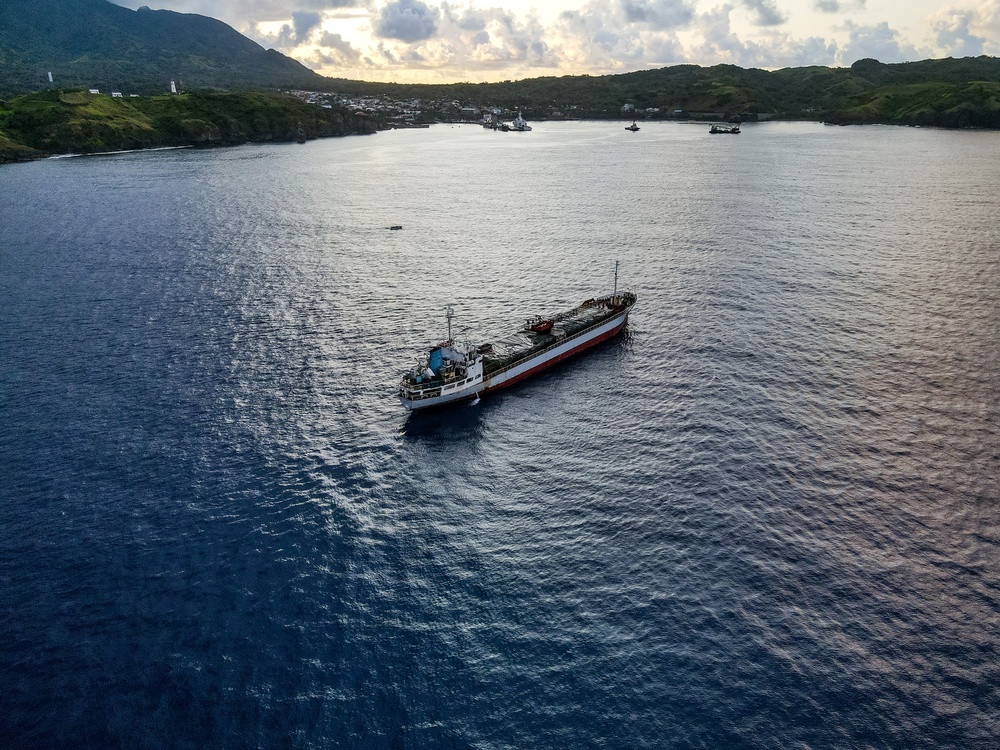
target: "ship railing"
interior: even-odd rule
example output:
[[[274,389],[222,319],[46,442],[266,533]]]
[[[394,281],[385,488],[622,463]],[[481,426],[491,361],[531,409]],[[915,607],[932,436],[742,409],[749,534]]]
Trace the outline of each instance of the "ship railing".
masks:
[[[414,401],[423,400],[440,396],[443,393],[439,387],[433,390],[430,389],[421,391],[405,390],[404,388],[399,395],[409,401]]]
[[[408,380],[405,376],[400,386],[407,390],[414,391],[427,390],[444,388],[465,382],[468,374],[466,370],[463,370],[460,376],[456,370],[454,375],[450,377],[444,377],[437,375],[433,378],[426,378],[421,382],[418,383]]]
[[[531,351],[522,357],[496,370],[484,374],[484,379],[491,378],[508,371],[522,364],[527,361],[576,339],[591,331],[607,323],[629,309],[627,306],[624,310],[613,310],[611,314],[595,323],[563,339],[557,341],[541,349]]]
[[[401,384],[400,393],[411,400],[417,400],[436,397],[450,391],[470,386],[476,382],[477,377],[455,378],[446,381],[439,379],[432,380],[425,383],[416,384],[408,383],[405,379]]]

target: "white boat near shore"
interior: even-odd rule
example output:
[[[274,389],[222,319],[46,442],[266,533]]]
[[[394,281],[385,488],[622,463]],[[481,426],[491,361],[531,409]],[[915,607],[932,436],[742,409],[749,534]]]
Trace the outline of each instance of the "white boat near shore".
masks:
[[[519,112],[517,117],[513,121],[509,127],[509,130],[517,132],[528,132],[532,130],[531,126],[529,126],[527,122],[523,117],[521,113]]]

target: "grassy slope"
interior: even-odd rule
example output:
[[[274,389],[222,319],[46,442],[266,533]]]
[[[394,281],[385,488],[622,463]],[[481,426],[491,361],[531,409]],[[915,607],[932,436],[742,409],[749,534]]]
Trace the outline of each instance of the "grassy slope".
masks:
[[[961,84],[935,82],[880,86],[850,98],[846,106],[828,114],[827,121],[849,124],[866,123],[886,123],[948,127],[1000,128],[1000,82],[974,81]]]
[[[370,123],[349,113],[323,109],[284,95],[259,93],[249,94],[198,93],[175,96],[120,98],[77,92],[45,92],[16,98],[0,104],[0,161],[10,161],[28,156],[56,153],[81,153],[181,145],[224,145],[252,141],[293,140],[299,137],[333,136],[374,131]]]
[[[13,112],[2,121],[2,129],[14,140],[42,152],[78,151],[82,152],[158,145],[152,122],[122,100],[104,96],[95,96],[80,92],[52,93],[17,98],[10,103]]]

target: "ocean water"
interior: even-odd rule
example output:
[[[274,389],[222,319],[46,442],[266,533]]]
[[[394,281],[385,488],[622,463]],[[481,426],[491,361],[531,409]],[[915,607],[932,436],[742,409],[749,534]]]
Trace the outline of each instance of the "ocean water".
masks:
[[[636,134],[616,123],[537,123],[524,135],[456,125],[296,144],[58,159],[0,167],[0,746],[7,748],[477,748],[996,748],[1000,739],[1000,357],[1000,133],[773,123],[746,126],[740,137],[710,137],[704,124],[648,123]],[[444,304],[455,304],[457,337],[489,341],[533,314],[555,311],[611,289],[617,259],[620,283],[640,296],[623,337],[500,395],[431,415],[407,415],[393,396],[398,379],[427,346],[444,337]]]

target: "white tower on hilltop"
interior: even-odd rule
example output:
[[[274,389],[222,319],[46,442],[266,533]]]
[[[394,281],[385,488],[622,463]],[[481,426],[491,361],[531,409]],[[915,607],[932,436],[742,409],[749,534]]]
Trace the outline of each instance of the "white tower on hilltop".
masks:
[[[170,92],[175,95],[177,94],[176,83],[172,80],[171,79],[170,86]]]

